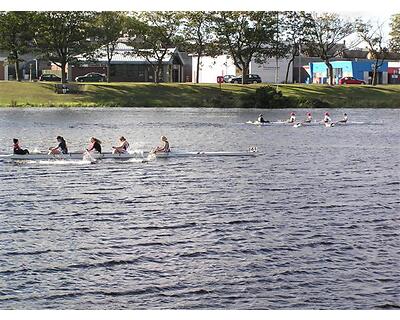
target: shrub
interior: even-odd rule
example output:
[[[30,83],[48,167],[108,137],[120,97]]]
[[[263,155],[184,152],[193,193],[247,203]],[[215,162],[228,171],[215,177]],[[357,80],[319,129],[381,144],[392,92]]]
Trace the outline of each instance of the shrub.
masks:
[[[276,90],[276,88],[271,86],[264,86],[256,89],[254,93],[247,94],[242,97],[242,107],[259,108],[280,108],[292,106],[293,104],[292,100],[286,97],[283,97],[281,92]]]

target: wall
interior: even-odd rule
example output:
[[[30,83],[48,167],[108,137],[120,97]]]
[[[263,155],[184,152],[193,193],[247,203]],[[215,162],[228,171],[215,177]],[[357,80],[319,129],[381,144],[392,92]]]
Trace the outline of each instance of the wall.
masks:
[[[310,64],[310,73],[312,77],[312,83],[327,83],[327,65],[323,62],[315,62]],[[352,61],[333,61],[331,62],[333,69],[341,69],[341,74],[336,74],[334,70],[334,83],[338,83],[339,78],[349,76],[353,76],[353,68]],[[362,75],[360,77],[362,80]]]
[[[338,79],[342,77],[351,76],[364,81],[365,76],[365,72],[372,72],[372,66],[374,62],[373,60],[365,60],[363,61],[332,61],[331,63],[334,68],[342,69],[342,74],[340,75],[334,74],[335,79],[335,83],[337,83]],[[310,67],[311,73],[313,77],[313,83],[327,83],[327,68],[324,62],[316,62],[314,63],[310,63]],[[378,68],[378,72],[382,73],[387,72],[388,64],[387,62],[384,62],[382,66]],[[385,78],[382,78],[384,84],[385,82]]]
[[[233,60],[226,55],[221,55],[215,58],[207,56],[201,57],[200,63],[199,83],[216,83],[217,76],[232,75],[236,75],[236,68],[234,64],[233,65]],[[197,63],[198,57],[193,55],[192,60],[192,82],[196,82],[196,73]]]
[[[372,60],[368,61],[357,61],[359,62],[353,61],[353,77],[357,78],[358,79],[364,79],[364,71],[367,71],[372,72],[373,70],[373,66],[374,62],[375,61]],[[382,66],[378,68],[378,72],[387,72],[388,66],[388,62],[384,62]],[[383,83],[385,83],[384,79],[383,78]]]
[[[271,83],[281,83],[285,81],[287,68],[290,59],[282,58],[284,59],[278,59],[278,67],[277,69],[276,58],[268,58],[264,63],[260,64],[253,60],[250,65],[250,69],[249,73],[254,74],[258,74],[261,78],[262,82]],[[288,82],[291,83],[293,78],[293,66],[289,70],[288,78]],[[276,70],[278,69],[277,78],[276,77]]]

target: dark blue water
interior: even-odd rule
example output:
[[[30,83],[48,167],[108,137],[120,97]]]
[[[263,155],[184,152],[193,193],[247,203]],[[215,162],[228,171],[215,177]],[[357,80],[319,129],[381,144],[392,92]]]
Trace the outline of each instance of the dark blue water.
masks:
[[[55,144],[55,135],[64,135],[71,151],[85,149],[91,136],[100,137],[107,152],[121,134],[127,137],[134,148],[147,150],[158,144],[160,135],[167,135],[173,148],[191,151],[240,151],[252,146],[258,146],[259,156],[254,158],[197,158],[159,159],[145,163],[134,161],[104,161],[91,165],[84,161],[58,161],[0,162],[0,309],[152,309],[157,308],[278,309],[375,309],[400,307],[400,176],[399,171],[400,149],[399,110],[347,109],[350,119],[366,124],[331,128],[319,127],[294,128],[289,126],[255,127],[244,123],[257,117],[258,110],[168,109],[1,109],[0,114],[0,153],[9,153],[12,137],[19,137],[24,147],[43,150]],[[287,110],[264,111],[265,118],[274,120],[287,118]],[[332,110],[332,118],[339,118],[342,111]],[[314,118],[322,117],[322,111],[314,111]],[[307,110],[298,110],[302,116]]]

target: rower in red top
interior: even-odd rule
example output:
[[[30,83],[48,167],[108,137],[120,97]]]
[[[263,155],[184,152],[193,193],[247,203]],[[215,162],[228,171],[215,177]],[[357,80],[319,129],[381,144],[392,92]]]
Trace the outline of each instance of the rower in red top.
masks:
[[[16,154],[22,155],[29,154],[29,151],[26,149],[22,149],[19,144],[19,140],[15,138],[13,140],[13,153]]]
[[[303,121],[306,123],[311,123],[312,119],[312,116],[311,112],[308,112],[307,115],[306,120]]]
[[[90,141],[91,143],[88,148],[87,151],[90,152],[94,152],[101,153],[101,141],[94,137],[91,137]]]

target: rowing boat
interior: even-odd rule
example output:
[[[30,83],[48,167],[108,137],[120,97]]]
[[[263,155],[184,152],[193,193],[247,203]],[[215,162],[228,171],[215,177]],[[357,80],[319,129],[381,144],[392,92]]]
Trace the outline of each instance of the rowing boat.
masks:
[[[137,151],[121,154],[114,154],[110,152],[102,153],[91,153],[89,157],[98,160],[108,159],[125,160],[139,158],[145,158],[149,156],[156,158],[170,158],[193,157],[213,157],[218,156],[223,157],[234,156],[238,157],[247,156],[257,156],[257,149],[250,149],[249,151],[237,152],[213,151],[209,152],[205,151],[192,152],[182,151],[173,151],[166,153],[162,152],[156,153],[151,153],[147,151]],[[2,155],[2,159],[19,160],[81,160],[85,157],[85,153],[79,152],[73,152],[66,154],[58,154],[54,155],[45,153],[32,153],[24,155],[13,154],[7,155]]]
[[[71,152],[73,153],[62,154],[58,154],[36,153],[32,153],[24,155],[15,154],[7,155],[3,155],[2,158],[14,160],[81,160],[85,157],[85,153],[79,152]],[[110,152],[100,153],[91,153],[90,156],[96,160],[109,159],[118,159],[120,160],[136,158],[142,158],[147,156],[150,153],[146,151],[135,151],[135,152],[119,154],[114,154]]]
[[[209,152],[204,151],[194,152],[178,151],[174,151],[166,153],[165,152],[152,154],[149,156],[153,156],[157,158],[169,158],[192,157],[213,157],[217,156],[222,157],[229,157],[236,156],[234,157],[251,156],[256,156],[257,154],[257,150],[255,149],[250,149],[249,151],[227,152],[223,151]]]

